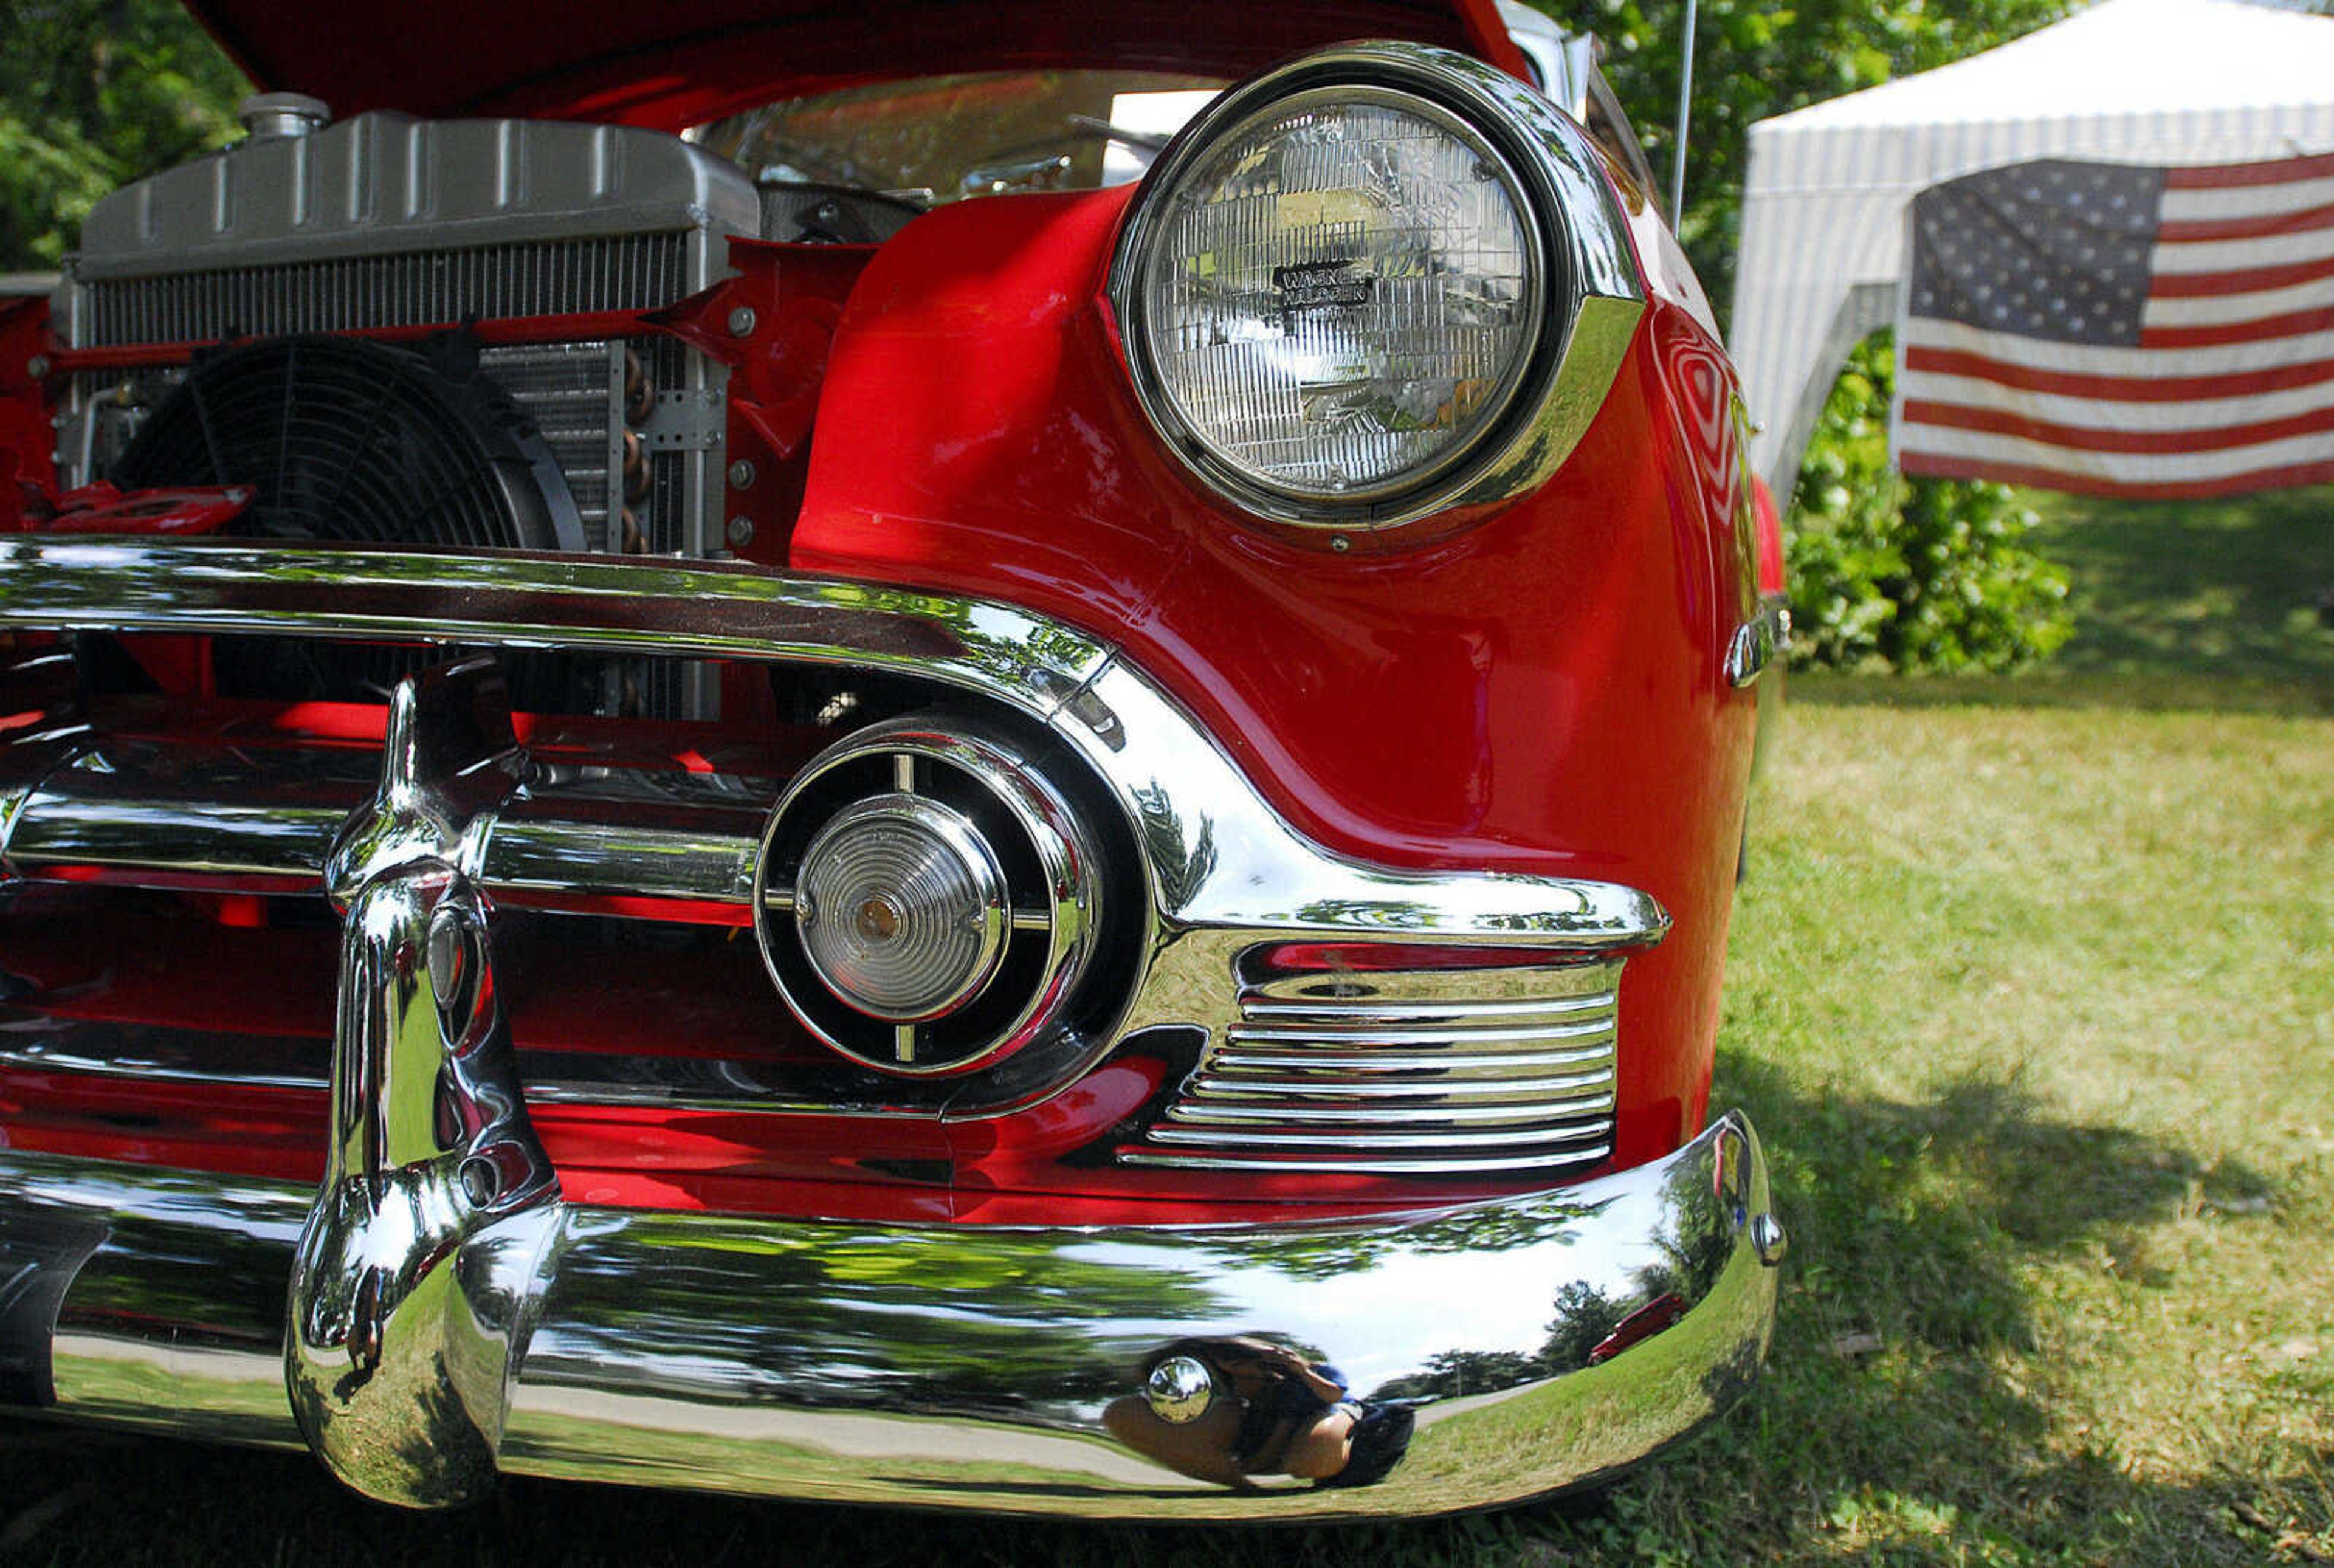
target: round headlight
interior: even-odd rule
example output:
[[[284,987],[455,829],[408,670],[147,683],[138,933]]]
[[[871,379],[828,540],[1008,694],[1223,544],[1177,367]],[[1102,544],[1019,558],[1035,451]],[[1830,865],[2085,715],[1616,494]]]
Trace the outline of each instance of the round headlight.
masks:
[[[1411,488],[1447,467],[1512,401],[1536,343],[1544,293],[1540,252],[1520,180],[1488,140],[1449,113],[1412,93],[1346,87],[1297,93],[1252,116],[1219,139],[1160,199],[1167,215],[1139,276],[1136,327],[1160,396],[1194,442],[1243,481],[1288,496],[1357,503]]]
[[[1109,284],[1136,390],[1170,448],[1212,487],[1249,513],[1285,523],[1371,530],[1413,521],[1443,508],[1505,500],[1555,471],[1602,400],[1643,307],[1642,281],[1596,153],[1578,129],[1528,89],[1477,61],[1425,46],[1365,43],[1307,56],[1231,90],[1189,125],[1155,163],[1122,235]]]

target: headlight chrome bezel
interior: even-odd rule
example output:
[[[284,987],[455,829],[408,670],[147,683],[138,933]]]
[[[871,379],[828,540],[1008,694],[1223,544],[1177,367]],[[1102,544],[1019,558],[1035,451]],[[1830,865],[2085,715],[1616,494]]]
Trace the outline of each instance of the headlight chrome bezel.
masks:
[[[1645,292],[1626,229],[1597,155],[1580,129],[1522,83],[1469,56],[1423,45],[1369,42],[1307,55],[1228,90],[1182,130],[1153,165],[1129,209],[1112,263],[1106,291],[1136,396],[1167,449],[1208,488],[1251,516],[1301,528],[1364,533],[1400,527],[1442,513],[1501,504],[1542,483],[1568,457],[1606,398],[1644,305]],[[1222,142],[1301,96],[1340,90],[1413,100],[1489,146],[1521,190],[1523,220],[1539,273],[1541,296],[1531,322],[1537,339],[1481,428],[1428,462],[1376,485],[1341,495],[1308,494],[1259,481],[1215,451],[1181,415],[1155,361],[1143,301],[1152,271],[1162,260],[1177,189]]]

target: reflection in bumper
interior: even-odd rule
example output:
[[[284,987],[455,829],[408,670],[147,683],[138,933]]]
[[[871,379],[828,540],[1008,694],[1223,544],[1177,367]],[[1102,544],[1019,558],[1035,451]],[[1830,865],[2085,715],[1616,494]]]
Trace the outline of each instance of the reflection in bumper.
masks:
[[[506,1379],[441,1368],[502,1471],[730,1492],[1009,1512],[1192,1520],[1422,1515],[1513,1502],[1607,1476],[1696,1428],[1744,1391],[1765,1350],[1781,1241],[1755,1135],[1731,1115],[1665,1160],[1558,1192],[1391,1221],[1180,1232],[878,1227],[556,1207],[531,1266],[505,1256],[464,1286],[475,1320],[511,1324]],[[307,1190],[0,1152],[0,1257],[50,1281],[44,1305],[0,1308],[0,1347],[16,1346],[12,1389],[68,1414],[235,1440],[298,1443],[284,1388],[284,1303]],[[1175,1372],[1164,1405],[1137,1406],[1163,1362],[1180,1356],[1206,1369]],[[1138,1418],[1162,1409],[1184,1419],[1158,1423],[1198,1438],[1169,1443]],[[475,1341],[458,1327],[446,1340],[450,1362]]]

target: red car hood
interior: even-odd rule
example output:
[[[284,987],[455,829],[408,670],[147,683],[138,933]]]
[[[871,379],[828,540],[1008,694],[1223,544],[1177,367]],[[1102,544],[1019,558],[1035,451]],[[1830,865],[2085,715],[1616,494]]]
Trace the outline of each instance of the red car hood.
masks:
[[[1235,78],[1291,53],[1353,37],[1402,37],[1464,50],[1520,74],[1521,60],[1489,0],[1209,0],[1188,5],[1144,0],[356,0],[285,6],[277,0],[189,0],[189,9],[264,89],[301,91],[325,100],[340,116],[381,108],[431,116],[513,113],[591,119],[673,130],[796,91],[864,81],[972,71],[1058,67],[1117,67]]]

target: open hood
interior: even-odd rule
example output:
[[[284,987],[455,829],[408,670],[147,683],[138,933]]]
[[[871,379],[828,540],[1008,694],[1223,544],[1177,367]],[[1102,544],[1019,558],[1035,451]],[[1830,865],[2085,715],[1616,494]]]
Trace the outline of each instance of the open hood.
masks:
[[[1397,37],[1461,49],[1521,74],[1522,60],[1489,0],[1210,0],[1186,6],[1144,0],[333,0],[289,8],[269,0],[189,0],[189,8],[263,89],[304,91],[325,100],[338,115],[390,108],[428,117],[517,114],[586,119],[674,130],[787,94],[868,81],[976,71],[1085,67],[1154,70],[1235,79],[1290,54],[1355,37]]]

